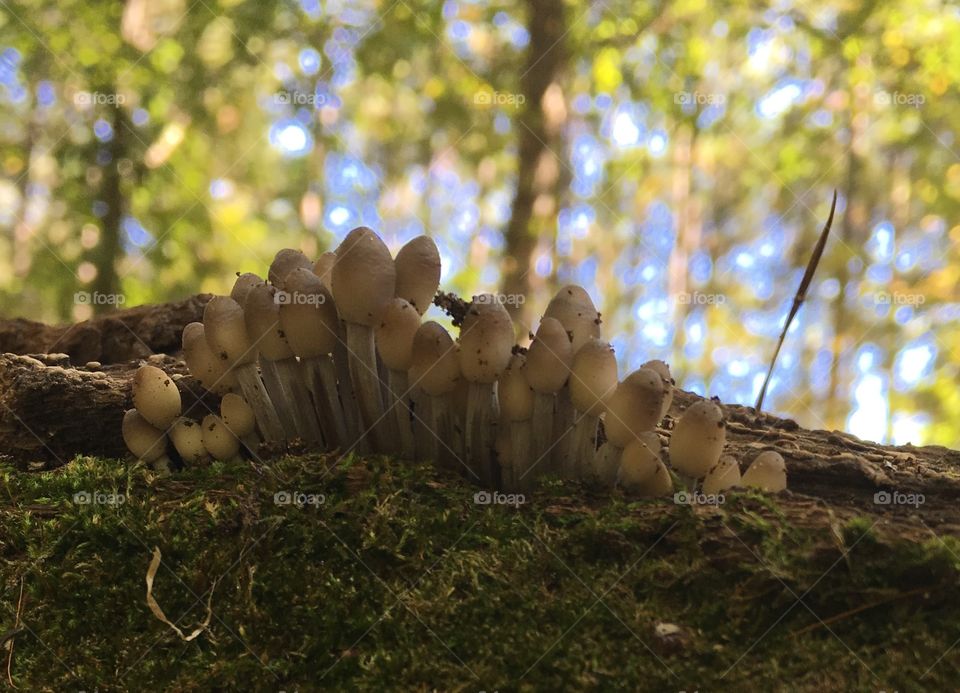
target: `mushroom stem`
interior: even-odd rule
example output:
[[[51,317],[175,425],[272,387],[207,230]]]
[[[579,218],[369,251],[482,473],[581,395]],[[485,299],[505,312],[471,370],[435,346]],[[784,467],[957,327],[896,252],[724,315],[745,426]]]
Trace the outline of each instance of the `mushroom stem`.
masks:
[[[369,326],[346,322],[348,359],[351,381],[356,398],[360,415],[361,435],[369,442],[370,448],[377,452],[382,452],[385,448],[383,437],[381,433],[384,408],[380,389],[381,385],[377,369],[374,335],[373,329]]]
[[[493,427],[496,416],[494,406],[494,383],[470,382],[469,387],[466,421],[466,461],[476,473],[482,486],[492,488],[495,482],[495,476],[493,466]]]
[[[243,395],[252,408],[263,439],[269,442],[282,442],[284,438],[284,429],[276,410],[261,380],[255,363],[238,364],[234,370]]]
[[[274,406],[275,411],[279,418],[286,440],[290,441],[298,437],[306,440],[304,433],[299,427],[293,415],[294,405],[293,396],[277,367],[277,362],[260,357],[260,369],[264,385],[267,393]]]
[[[344,441],[345,446],[353,447],[358,453],[370,451],[365,439],[361,439],[361,428],[358,405],[351,379],[350,370],[350,355],[347,344],[345,323],[341,322],[339,333],[333,354],[333,360],[336,368],[336,377],[335,381],[339,390],[339,395],[346,428],[348,433],[348,440]]]
[[[442,403],[437,401],[437,398],[422,393],[415,405],[420,411],[418,417],[419,425],[416,430],[419,435],[416,440],[416,453],[418,459],[433,461],[436,466],[440,468],[439,445],[441,431],[439,414],[442,408]]]
[[[567,467],[561,470],[565,479],[578,479],[586,477],[597,451],[596,444],[599,417],[584,412],[576,421],[573,434],[573,455],[566,459]]]
[[[439,454],[444,468],[456,472],[461,472],[460,466],[466,466],[469,470],[469,465],[464,465],[464,445],[462,427],[453,399],[452,393],[447,393],[433,398],[434,409],[439,409],[439,438],[436,442],[439,448]]]
[[[294,420],[301,433],[301,437],[310,443],[323,445],[324,437],[311,397],[309,389],[303,377],[302,370],[295,357],[273,362],[274,367],[277,371],[281,381],[292,398]]]
[[[411,411],[409,395],[409,381],[407,371],[387,370],[387,398],[388,414],[392,416],[399,441],[399,453],[401,458],[410,460],[414,458],[414,437],[411,422]]]
[[[593,465],[591,473],[592,480],[601,487],[607,489],[612,489],[616,483],[623,450],[607,440],[597,451],[592,461]]]
[[[510,435],[513,472],[508,479],[504,479],[505,488],[509,492],[525,492],[532,486],[533,475],[529,473],[532,463],[532,425],[530,420],[510,423]]]
[[[574,426],[577,419],[577,413],[571,401],[569,385],[567,383],[556,395],[553,435],[551,461],[549,468],[561,474],[567,475],[575,460],[575,439],[573,435]]]
[[[344,408],[338,399],[336,369],[333,361],[329,355],[304,359],[302,363],[306,371],[306,378],[314,403],[314,407],[321,426],[328,449],[339,448],[344,451],[350,439],[344,414]]]
[[[520,457],[514,457],[514,464],[520,472],[518,476],[525,479],[528,485],[532,484],[536,478],[550,471],[552,467],[551,458],[555,451],[554,425],[555,421],[555,407],[556,397],[553,393],[534,392],[533,411],[530,426],[532,439],[530,453],[527,459]]]

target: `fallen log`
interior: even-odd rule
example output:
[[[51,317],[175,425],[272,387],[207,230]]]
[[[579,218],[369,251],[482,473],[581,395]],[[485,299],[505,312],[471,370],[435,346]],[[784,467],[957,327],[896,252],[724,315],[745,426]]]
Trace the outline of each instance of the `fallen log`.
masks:
[[[155,353],[172,354],[179,351],[182,328],[190,322],[201,320],[204,308],[212,295],[199,294],[174,302],[123,309],[74,324],[64,325],[50,325],[21,318],[0,321],[0,352],[24,355],[60,352],[68,354],[73,364],[81,365],[91,362],[111,364],[149,356]]]

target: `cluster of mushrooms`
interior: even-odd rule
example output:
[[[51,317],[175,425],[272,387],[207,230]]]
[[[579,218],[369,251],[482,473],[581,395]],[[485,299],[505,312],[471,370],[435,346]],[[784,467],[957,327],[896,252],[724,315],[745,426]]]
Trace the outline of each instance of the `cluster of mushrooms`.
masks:
[[[133,408],[123,417],[123,438],[134,456],[159,466],[169,465],[172,451],[187,465],[253,453],[264,443],[282,446],[289,443],[330,451],[389,454],[397,458],[428,460],[485,487],[510,492],[527,492],[544,473],[646,496],[663,496],[673,492],[674,480],[661,455],[660,425],[672,403],[674,382],[667,364],[654,359],[619,381],[613,346],[601,339],[600,316],[584,288],[564,286],[550,302],[527,349],[515,346],[515,326],[500,297],[490,294],[475,295],[459,320],[457,340],[439,323],[422,319],[437,293],[442,265],[435,242],[425,235],[410,240],[394,258],[380,237],[364,226],[350,232],[336,250],[313,261],[297,250],[281,249],[270,266],[266,280],[252,273],[239,274],[230,295],[213,297],[206,306],[202,321],[185,326],[181,340],[188,371],[204,388],[221,396],[220,412],[196,421],[183,416],[178,387],[162,369],[143,365],[133,377]],[[784,460],[777,452],[762,452],[741,476],[739,461],[722,453],[727,435],[723,412],[714,401],[702,399],[686,409],[670,431],[667,458],[675,474],[692,489],[711,495],[739,485],[775,492],[787,487]]]

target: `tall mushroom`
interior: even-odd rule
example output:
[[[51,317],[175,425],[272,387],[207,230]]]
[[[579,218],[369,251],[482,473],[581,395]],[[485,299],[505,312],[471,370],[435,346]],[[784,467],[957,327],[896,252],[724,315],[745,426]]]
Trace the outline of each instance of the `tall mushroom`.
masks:
[[[468,463],[476,464],[482,485],[493,488],[497,481],[494,466],[495,425],[498,417],[495,390],[495,383],[509,363],[514,343],[514,328],[509,314],[501,303],[493,295],[484,294],[475,297],[467,311],[461,327],[458,352],[461,371],[470,385],[467,407],[465,450]]]
[[[406,299],[397,297],[387,303],[381,314],[380,322],[375,331],[376,347],[386,371],[386,380],[388,396],[387,412],[399,443],[399,452],[403,458],[412,459],[415,453],[407,372],[412,362],[414,337],[420,326],[420,314]]]
[[[216,357],[234,372],[244,396],[255,412],[259,428],[267,441],[275,442],[284,441],[284,430],[279,417],[258,373],[256,363],[257,349],[248,336],[242,307],[230,297],[215,296],[206,305],[203,318],[204,333],[207,342]]]
[[[562,455],[554,454],[557,448],[569,443],[560,439],[569,429],[557,427],[555,420],[557,394],[562,391],[568,380],[573,359],[572,343],[568,332],[556,318],[544,317],[541,322],[528,350],[524,370],[525,377],[534,393],[532,417],[532,441],[529,459],[516,460],[517,475],[529,485],[535,476],[549,469],[551,459],[562,460]]]
[[[509,442],[507,454],[502,452],[504,446],[498,447],[498,456],[501,461],[508,459],[510,463],[505,467],[502,463],[504,489],[510,492],[524,490],[531,484],[532,479],[524,473],[530,463],[531,455],[531,421],[534,411],[534,392],[529,383],[524,371],[527,358],[522,354],[514,354],[498,382],[498,394],[501,418],[504,425],[499,438]]]
[[[566,468],[562,470],[565,477],[575,479],[584,476],[593,465],[593,458],[596,452],[596,441],[600,415],[604,412],[607,399],[617,386],[617,366],[613,347],[607,342],[591,337],[575,354],[569,384],[571,401],[577,413],[572,442],[570,448],[573,452]]]
[[[664,418],[668,412],[672,403],[675,381],[672,376],[668,364],[661,360],[652,360],[640,365],[640,368],[649,368],[659,374],[663,382],[664,397],[661,409],[660,420]]]
[[[395,259],[396,275],[396,284],[395,295],[408,301],[422,317],[431,304],[438,288],[441,274],[441,262],[438,249],[433,239],[427,236],[417,236],[405,244],[399,251]]]
[[[347,235],[336,250],[337,258],[332,271],[332,281],[334,297],[341,318],[345,324],[349,370],[360,413],[360,420],[376,451],[383,450],[382,421],[384,414],[384,406],[377,367],[373,329],[385,304],[394,297],[396,278],[394,262],[386,245],[373,231],[365,227],[357,227]]]
[[[279,289],[285,289],[285,281],[288,275],[294,270],[300,268],[311,270],[315,264],[307,258],[302,251],[296,249],[284,248],[277,252],[269,268],[268,275],[268,279],[270,283]]]
[[[307,269],[299,268],[289,273],[285,280],[287,294],[298,296],[298,301],[285,303],[279,307],[281,326],[288,343],[293,351],[300,359],[300,364],[313,399],[313,405],[329,448],[339,447],[344,450],[358,442],[360,432],[356,409],[341,403],[342,389],[338,396],[337,375],[332,357],[338,343],[339,320],[332,296],[319,277]]]
[[[322,442],[322,435],[308,389],[300,375],[299,365],[281,327],[280,310],[281,304],[291,303],[304,299],[299,295],[280,290],[269,284],[261,284],[251,288],[247,294],[243,309],[248,336],[258,345],[261,371],[265,385],[279,415],[288,439],[298,436],[307,443],[316,444]]]
[[[627,376],[616,388],[607,403],[604,423],[607,440],[595,454],[595,476],[602,478],[610,476],[608,470],[617,468],[622,454],[633,441],[640,440],[641,433],[653,431],[660,419],[664,394],[663,382],[661,376],[650,368],[640,368]]]
[[[693,480],[702,479],[719,460],[726,438],[726,429],[722,410],[712,401],[704,399],[692,405],[683,412],[672,431],[669,446],[669,456],[671,465],[681,474]]]
[[[424,434],[417,440],[417,456],[433,460],[438,466],[454,468],[454,460],[463,464],[453,413],[452,393],[461,377],[456,345],[445,328],[433,321],[427,321],[420,326],[414,336],[411,364],[408,373],[410,387],[423,393],[417,399],[416,419],[424,425],[417,428]],[[467,465],[468,470],[472,473],[472,469]]]

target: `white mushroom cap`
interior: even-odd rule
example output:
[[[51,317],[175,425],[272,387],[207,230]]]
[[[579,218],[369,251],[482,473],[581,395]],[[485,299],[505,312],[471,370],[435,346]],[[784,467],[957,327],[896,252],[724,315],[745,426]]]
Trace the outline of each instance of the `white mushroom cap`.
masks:
[[[421,316],[407,300],[397,297],[388,302],[381,313],[380,321],[375,331],[375,340],[378,353],[387,369],[395,371],[407,371],[412,363],[414,337],[420,326]]]
[[[217,415],[210,414],[203,418],[202,427],[202,438],[204,446],[211,456],[219,460],[226,461],[234,458],[239,453],[240,444],[237,438]]]
[[[237,438],[242,438],[254,432],[255,424],[255,416],[253,410],[244,398],[237,394],[229,393],[222,398],[220,408],[221,418],[224,424]]]
[[[125,411],[121,426],[123,439],[128,449],[136,457],[146,462],[153,462],[165,454],[166,448],[166,437],[163,431],[153,426],[134,409]]]
[[[507,366],[510,360],[514,343],[514,329],[512,321],[504,306],[491,295],[485,294],[475,298],[469,307],[462,323],[459,342],[460,346],[459,356],[461,372],[469,382],[494,383]]]
[[[456,345],[445,328],[433,321],[429,321],[422,324],[415,334],[413,346],[413,358],[408,374],[410,385],[417,386],[430,396],[439,396],[453,391],[461,377]]]
[[[566,331],[572,334],[573,350],[574,354],[591,338],[600,338],[600,315],[586,290],[576,285],[569,285],[560,289],[548,305],[543,317],[553,317],[560,321]]]
[[[427,236],[418,236],[406,243],[399,251],[395,259],[396,275],[396,296],[407,300],[417,310],[420,315],[424,314],[431,304],[439,286],[441,271],[441,262],[439,252],[433,239]]]
[[[202,428],[200,423],[187,418],[179,418],[170,429],[169,436],[182,460],[186,463],[195,463],[201,461],[208,455],[202,439]]]
[[[230,297],[215,296],[205,306],[203,320],[206,340],[215,356],[229,366],[244,364],[255,361],[258,353],[248,336],[243,307]]]
[[[640,368],[650,368],[659,374],[663,380],[664,388],[664,398],[661,410],[660,420],[662,420],[669,410],[672,403],[675,382],[671,374],[668,364],[661,360],[651,360],[641,365]]]
[[[181,399],[179,391],[176,385],[165,372],[155,366],[145,365],[137,369],[133,379],[133,402],[136,409],[145,420],[153,426],[161,430],[166,430],[181,413]]]
[[[658,461],[656,470],[651,478],[634,488],[634,493],[643,497],[661,497],[670,495],[673,491],[673,481],[669,471],[662,461]]]
[[[741,477],[739,465],[735,458],[729,455],[725,455],[720,458],[718,463],[709,471],[704,480],[702,486],[702,492],[705,494],[717,494],[732,487],[740,485]]]
[[[755,458],[743,475],[741,482],[743,486],[756,488],[766,492],[775,493],[787,489],[786,466],[783,457],[775,451],[763,451]]]
[[[393,259],[386,245],[373,231],[365,227],[359,227],[352,230],[335,250],[337,258],[332,271],[333,294],[342,320],[360,325],[374,326],[384,305],[395,296],[396,273]]]
[[[246,299],[247,294],[251,288],[264,283],[264,279],[253,273],[238,273],[237,278],[231,291],[230,297],[242,306]]]
[[[508,421],[517,422],[529,420],[532,416],[534,399],[534,394],[524,374],[526,358],[521,354],[516,354],[511,358],[498,383],[498,394],[501,416]]]
[[[332,251],[326,251],[315,261],[313,268],[314,274],[318,276],[331,295],[333,291],[332,286],[332,277],[334,264],[336,263],[336,253]]]
[[[212,351],[206,339],[204,325],[198,321],[185,325],[182,336],[182,345],[184,353],[184,359],[192,376],[205,388],[216,393],[221,394],[228,392],[237,386],[235,374],[229,370],[226,361],[219,359]]]
[[[597,339],[591,338],[576,353],[574,357],[569,384],[571,400],[575,408],[582,413],[593,416],[599,416],[605,409],[606,400],[617,386],[617,366],[613,347],[607,342]]]
[[[726,438],[726,430],[722,410],[713,401],[703,399],[697,402],[684,411],[673,429],[669,446],[669,454],[671,465],[681,473],[694,478],[703,478],[719,460]]]
[[[558,319],[546,316],[541,321],[536,334],[528,350],[527,356],[526,375],[528,382],[535,392],[544,393],[554,393],[559,391],[568,380],[573,357],[573,347],[568,333]]]
[[[312,272],[298,267],[286,276],[286,292],[290,300],[279,307],[281,328],[288,343],[295,354],[302,358],[317,357],[332,353],[338,341],[339,319],[333,297],[320,279]]]
[[[664,397],[663,382],[659,374],[651,369],[641,368],[632,373],[619,384],[607,403],[607,411],[604,421],[607,438],[618,447],[626,447],[640,432],[653,430],[659,421],[662,403]]]
[[[262,284],[249,289],[243,309],[248,338],[258,347],[261,356],[269,361],[276,361],[290,358],[294,355],[284,335],[280,320],[280,306],[277,301],[277,288],[270,284]]]
[[[648,431],[640,433],[640,437],[632,439],[624,449],[620,459],[619,482],[620,486],[629,492],[640,492],[646,484],[652,481],[662,463],[660,459],[660,441],[656,433]]]
[[[307,258],[301,250],[286,248],[279,250],[269,268],[268,277],[270,283],[280,289],[286,289],[285,281],[288,274],[295,269],[300,268],[305,268],[312,271],[314,263]]]

